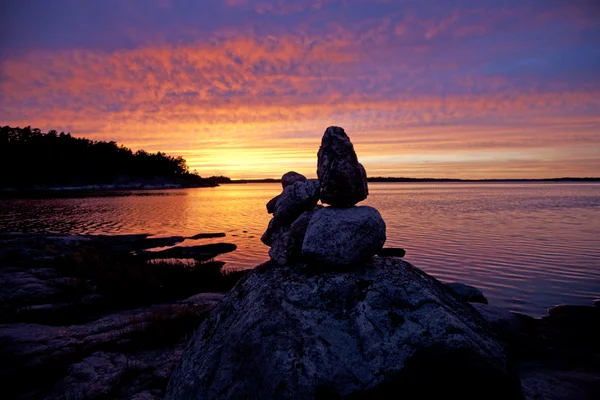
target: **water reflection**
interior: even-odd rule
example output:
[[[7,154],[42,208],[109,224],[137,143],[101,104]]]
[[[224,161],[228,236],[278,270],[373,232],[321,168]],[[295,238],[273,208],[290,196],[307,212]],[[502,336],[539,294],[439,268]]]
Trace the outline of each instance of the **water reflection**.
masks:
[[[600,184],[467,184],[455,183],[433,184],[378,183],[370,185],[370,196],[363,204],[377,207],[386,221],[388,229],[388,245],[404,247],[407,251],[406,259],[443,281],[459,281],[480,287],[492,303],[537,315],[543,314],[546,308],[559,303],[588,304],[595,297],[600,297],[600,206]],[[216,188],[132,192],[130,196],[108,197],[0,200],[0,229],[10,231],[113,234],[122,233],[149,233],[159,236],[190,236],[203,232],[225,232],[227,237],[183,241],[180,245],[230,242],[239,246],[237,251],[219,257],[228,267],[248,268],[266,260],[268,248],[259,241],[270,219],[265,207],[266,202],[282,190],[278,183],[226,185]]]

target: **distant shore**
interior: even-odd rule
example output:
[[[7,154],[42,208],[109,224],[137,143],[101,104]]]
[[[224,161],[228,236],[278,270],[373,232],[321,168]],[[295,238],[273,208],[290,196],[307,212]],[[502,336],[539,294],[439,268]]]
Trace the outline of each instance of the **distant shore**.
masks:
[[[64,186],[42,187],[12,188],[0,188],[0,198],[11,198],[18,197],[22,198],[43,197],[86,197],[93,193],[94,196],[109,197],[129,196],[134,194],[145,195],[143,192],[155,190],[163,190],[193,188],[216,187],[220,186],[218,183],[206,181],[198,183],[141,183],[119,184],[76,185]]]
[[[0,188],[0,198],[40,198],[103,197],[145,196],[152,195],[151,191],[161,191],[175,189],[214,187],[231,184],[268,183],[280,183],[280,179],[269,178],[263,179],[220,180],[218,181],[206,179],[199,183],[138,183],[120,184],[78,185],[43,187],[11,188]],[[600,177],[531,179],[478,179],[421,178],[387,177],[374,177],[366,179],[372,183],[571,183],[589,183],[600,182]]]
[[[480,182],[484,183],[495,182],[574,182],[600,182],[600,177],[572,177],[552,178],[530,179],[471,179],[437,178],[419,178],[397,177],[368,177],[367,182],[407,182],[411,183],[442,182]],[[264,179],[246,179],[232,180],[220,183],[224,184],[262,183],[275,183],[280,182],[280,179],[268,178]]]

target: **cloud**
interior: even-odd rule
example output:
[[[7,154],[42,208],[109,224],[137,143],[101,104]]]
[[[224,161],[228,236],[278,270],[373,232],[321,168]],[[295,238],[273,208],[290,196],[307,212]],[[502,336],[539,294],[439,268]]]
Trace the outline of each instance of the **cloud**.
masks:
[[[314,176],[314,159],[324,127],[335,124],[346,127],[372,175],[408,175],[415,173],[435,175],[456,167],[456,173],[490,175],[516,172],[507,165],[521,166],[525,175],[555,165],[577,164],[586,175],[600,175],[600,164],[590,156],[578,157],[587,148],[600,149],[600,80],[595,72],[600,60],[593,34],[600,31],[600,24],[591,22],[590,14],[559,2],[535,3],[506,2],[502,9],[481,1],[441,2],[434,7],[406,0],[400,8],[396,2],[243,1],[209,2],[197,10],[202,24],[177,15],[186,11],[181,2],[160,2],[144,11],[128,26],[113,8],[108,14],[115,25],[105,41],[93,42],[94,27],[77,47],[68,41],[50,47],[39,38],[26,41],[27,46],[0,58],[0,107],[5,125],[28,125],[63,130],[97,139],[115,140],[132,147],[183,155],[202,174],[275,176],[298,165]],[[560,149],[570,149],[570,159],[557,157]],[[220,19],[224,8],[233,13],[231,19]],[[542,155],[552,154],[556,161],[542,162]],[[420,163],[402,162],[402,157],[412,157]],[[136,12],[118,5],[125,16]],[[519,151],[528,157],[514,157]]]

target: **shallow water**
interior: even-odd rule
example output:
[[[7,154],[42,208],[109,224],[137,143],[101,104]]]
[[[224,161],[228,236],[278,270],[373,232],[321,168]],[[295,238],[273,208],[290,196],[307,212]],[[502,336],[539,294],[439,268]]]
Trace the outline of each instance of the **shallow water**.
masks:
[[[600,184],[584,183],[370,183],[370,197],[361,204],[374,206],[380,211],[387,224],[387,246],[400,246],[407,250],[406,260],[443,281],[458,281],[479,287],[492,304],[537,316],[545,314],[546,308],[559,304],[577,304],[590,305],[592,300],[600,297]],[[202,232],[226,232],[227,238],[186,241],[182,245],[227,241],[238,245],[238,251],[218,257],[231,268],[250,268],[268,259],[268,248],[259,241],[270,219],[265,208],[266,202],[281,191],[279,183],[226,185],[216,188],[132,192],[133,196],[48,199],[0,199],[0,230],[9,231],[91,234],[150,233],[157,236],[178,235],[187,236]]]

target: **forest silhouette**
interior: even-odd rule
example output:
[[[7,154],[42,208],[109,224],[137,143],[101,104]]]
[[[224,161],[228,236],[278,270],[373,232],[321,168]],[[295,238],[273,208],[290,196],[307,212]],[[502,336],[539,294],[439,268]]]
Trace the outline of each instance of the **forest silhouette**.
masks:
[[[198,174],[190,172],[185,159],[180,156],[174,157],[161,152],[151,153],[141,150],[134,152],[128,148],[113,141],[95,141],[84,138],[76,138],[67,133],[51,130],[45,133],[38,129],[27,126],[23,128],[5,126],[0,129],[0,187],[20,188],[41,187],[94,185],[105,184],[170,183],[182,186],[202,186],[217,185],[214,179],[203,179]]]

